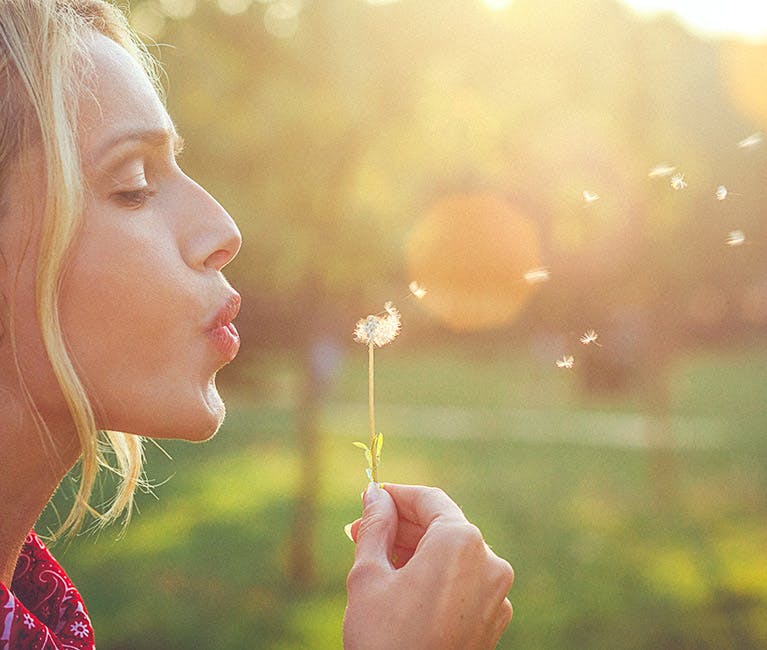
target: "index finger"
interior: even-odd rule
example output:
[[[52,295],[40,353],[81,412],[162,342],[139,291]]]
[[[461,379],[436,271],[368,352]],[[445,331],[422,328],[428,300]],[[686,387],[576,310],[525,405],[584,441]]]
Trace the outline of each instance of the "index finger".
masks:
[[[468,522],[459,506],[441,489],[433,487],[406,485],[385,483],[381,486],[390,494],[395,503],[399,516],[426,528],[437,519],[464,523]]]

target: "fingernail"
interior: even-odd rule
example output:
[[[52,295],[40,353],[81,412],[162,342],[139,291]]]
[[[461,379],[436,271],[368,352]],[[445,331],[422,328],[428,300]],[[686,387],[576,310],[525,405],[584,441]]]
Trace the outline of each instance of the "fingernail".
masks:
[[[366,490],[363,497],[363,502],[366,506],[376,501],[380,496],[380,488],[378,484],[374,482],[370,482]]]
[[[350,523],[344,526],[344,532],[349,539],[353,542],[354,542],[351,531],[352,527],[352,523]]]

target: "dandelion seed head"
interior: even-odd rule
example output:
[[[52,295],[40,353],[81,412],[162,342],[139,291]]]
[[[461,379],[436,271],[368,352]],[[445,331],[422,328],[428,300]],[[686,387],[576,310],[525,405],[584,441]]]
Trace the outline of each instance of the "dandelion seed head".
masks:
[[[419,299],[421,299],[426,295],[427,291],[425,288],[420,286],[416,281],[412,281],[409,285],[409,290],[412,295]]]
[[[764,137],[762,133],[756,132],[739,141],[737,145],[739,148],[748,149],[754,148],[758,146],[762,143]]]
[[[391,302],[386,302],[384,306],[384,313],[375,315],[370,315],[358,321],[354,331],[354,340],[365,345],[374,345],[381,347],[391,342],[399,333],[401,326],[401,319],[400,314]]]
[[[550,274],[548,269],[544,267],[540,267],[527,271],[523,276],[526,282],[530,284],[535,284],[547,281],[550,279]]]
[[[598,335],[594,329],[590,329],[585,332],[585,334],[578,340],[585,345],[587,345],[593,342],[596,343]]]
[[[671,175],[676,169],[676,167],[665,163],[661,163],[653,167],[649,172],[648,177],[653,178],[666,177]]]
[[[599,200],[600,196],[596,193],[588,190],[584,190],[582,194],[585,201],[588,204],[594,203],[595,201]]]
[[[734,230],[729,233],[726,242],[726,244],[732,247],[740,246],[745,243],[745,233],[741,230]]]
[[[717,200],[721,201],[725,200],[728,194],[728,192],[727,188],[723,185],[722,185],[717,188],[716,192],[716,196]]]
[[[687,187],[687,183],[684,179],[684,174],[679,173],[672,176],[670,183],[674,190],[678,190],[683,189]]]
[[[574,359],[573,355],[563,356],[563,359],[558,359],[556,362],[557,367],[562,368],[572,369],[574,364]]]

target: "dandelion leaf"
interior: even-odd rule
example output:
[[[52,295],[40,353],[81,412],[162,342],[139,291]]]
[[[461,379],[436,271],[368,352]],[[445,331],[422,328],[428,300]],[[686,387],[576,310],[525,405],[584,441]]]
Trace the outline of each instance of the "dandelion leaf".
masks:
[[[375,456],[377,462],[380,461],[383,444],[383,433],[378,433],[375,437],[373,445],[373,452]]]

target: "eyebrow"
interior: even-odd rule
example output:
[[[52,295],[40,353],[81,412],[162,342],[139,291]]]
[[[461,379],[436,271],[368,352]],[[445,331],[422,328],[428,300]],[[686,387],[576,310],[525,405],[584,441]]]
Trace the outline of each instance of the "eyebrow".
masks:
[[[183,148],[185,140],[173,129],[137,129],[121,132],[111,138],[98,149],[95,160],[102,161],[110,155],[116,147],[123,148],[124,145],[138,144],[147,146],[154,149],[172,145],[173,151],[176,156]],[[118,155],[114,160],[110,161],[107,167],[111,168],[120,163],[128,156],[132,154],[131,149],[126,149],[122,155]]]

